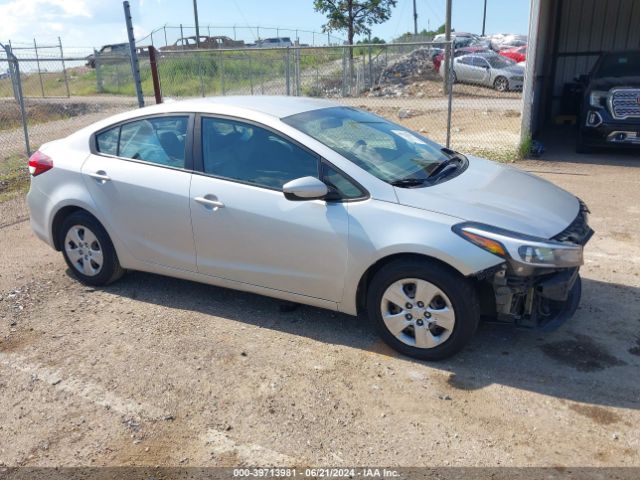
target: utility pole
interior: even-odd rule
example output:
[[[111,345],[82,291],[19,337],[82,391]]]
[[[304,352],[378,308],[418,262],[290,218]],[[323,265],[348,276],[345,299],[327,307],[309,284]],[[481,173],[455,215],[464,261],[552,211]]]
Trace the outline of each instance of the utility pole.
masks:
[[[200,48],[199,29],[198,15],[197,4],[197,0],[193,0],[194,18],[195,22],[195,26],[196,44],[197,48]]]
[[[135,41],[129,1],[125,0],[123,3],[124,12],[127,30],[129,43],[130,58],[132,74],[133,78],[139,106],[140,108],[144,107],[144,99],[141,85],[139,65],[135,43]]]
[[[453,90],[451,80],[454,50],[451,43],[448,43],[445,50],[446,54],[445,58],[446,62],[441,67],[446,69],[444,77],[445,87],[445,92],[448,96],[447,122],[446,147],[450,149],[451,139],[452,104]],[[446,7],[445,36],[447,42],[451,42],[451,26],[452,4],[452,0],[446,0]]]
[[[485,34],[486,17],[487,5],[487,0],[484,0],[484,11],[483,16],[482,31],[482,35],[484,38]]]
[[[445,41],[448,42],[445,46],[444,66],[445,70],[443,77],[444,77],[444,92],[449,94],[450,86],[449,78],[450,76],[450,64],[452,60],[453,53],[453,49],[451,43],[451,18],[452,0],[446,0],[446,8],[445,31]]]
[[[417,11],[416,0],[413,0],[413,7],[414,27],[414,35],[417,36],[418,34],[418,16]]]

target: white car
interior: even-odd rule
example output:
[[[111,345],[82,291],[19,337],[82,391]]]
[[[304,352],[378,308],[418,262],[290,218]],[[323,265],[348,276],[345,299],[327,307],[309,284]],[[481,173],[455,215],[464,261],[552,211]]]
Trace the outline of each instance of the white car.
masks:
[[[125,270],[139,270],[238,289],[351,314],[366,314],[385,341],[402,353],[424,359],[440,359],[455,353],[470,340],[482,315],[527,327],[548,326],[571,317],[580,299],[579,267],[582,263],[583,247],[593,231],[587,226],[586,208],[575,196],[522,171],[446,149],[419,134],[370,113],[323,100],[288,97],[227,97],[168,103],[116,115],[42,147],[28,160],[32,178],[28,199],[32,227],[37,236],[62,253],[71,271],[86,284],[103,285],[121,278]]]

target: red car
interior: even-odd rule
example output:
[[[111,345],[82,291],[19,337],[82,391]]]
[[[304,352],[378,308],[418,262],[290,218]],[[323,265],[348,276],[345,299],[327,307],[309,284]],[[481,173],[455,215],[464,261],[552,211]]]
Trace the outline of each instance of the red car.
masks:
[[[522,62],[526,60],[526,56],[527,46],[525,46],[510,48],[505,49],[498,52],[500,56],[501,55],[511,59],[518,63]]]
[[[459,48],[454,51],[454,57],[458,57],[464,55],[474,53],[485,52],[490,51],[487,47],[479,46],[471,46],[467,47],[463,47]],[[435,56],[433,60],[434,70],[439,73],[441,64],[444,57],[444,51]]]

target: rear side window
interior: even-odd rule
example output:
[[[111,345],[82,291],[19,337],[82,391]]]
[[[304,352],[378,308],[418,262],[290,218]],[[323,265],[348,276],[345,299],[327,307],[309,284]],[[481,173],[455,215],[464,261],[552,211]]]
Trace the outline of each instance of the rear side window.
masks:
[[[97,150],[102,153],[117,156],[119,131],[120,127],[119,126],[106,131],[101,133],[96,136]]]
[[[99,133],[96,137],[96,144],[98,152],[115,156],[154,163],[160,165],[178,168],[185,168],[185,150],[188,120],[188,116],[163,116],[161,117],[144,119],[127,123]]]

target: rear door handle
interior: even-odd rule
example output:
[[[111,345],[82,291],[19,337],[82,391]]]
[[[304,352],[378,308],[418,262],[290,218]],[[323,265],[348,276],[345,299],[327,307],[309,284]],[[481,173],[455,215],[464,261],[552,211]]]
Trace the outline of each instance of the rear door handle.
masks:
[[[111,178],[104,171],[100,170],[94,173],[88,173],[89,176],[93,178],[102,182],[103,183],[111,180]]]
[[[195,197],[194,200],[198,203],[205,206],[205,207],[212,208],[215,210],[219,208],[223,208],[225,205],[221,202],[220,201],[205,197]]]

